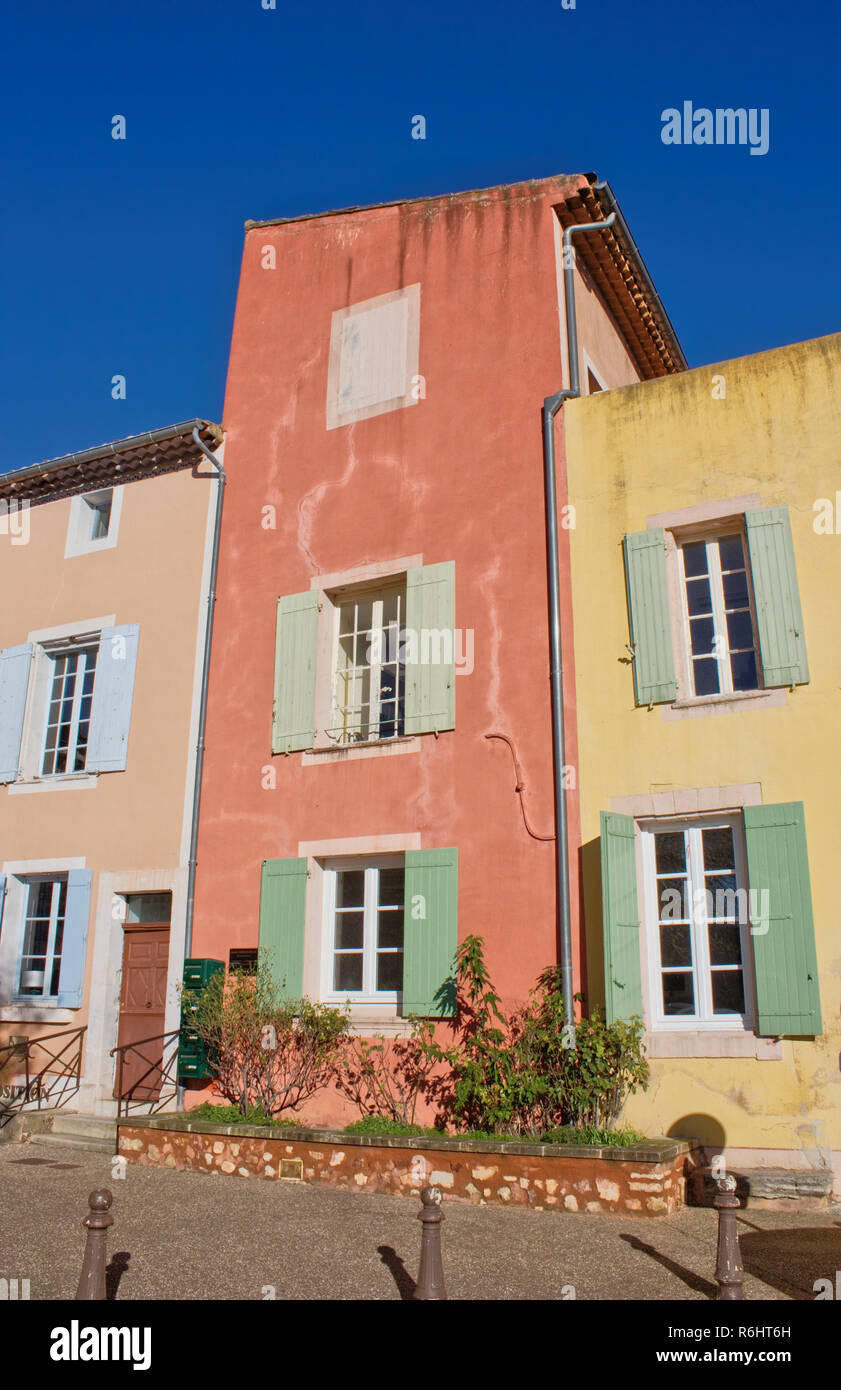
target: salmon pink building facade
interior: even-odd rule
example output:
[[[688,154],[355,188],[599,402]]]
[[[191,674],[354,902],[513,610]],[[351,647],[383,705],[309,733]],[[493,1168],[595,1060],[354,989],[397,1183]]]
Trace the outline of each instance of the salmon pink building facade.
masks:
[[[582,390],[624,386],[685,367],[678,344],[609,189],[587,175],[247,226],[224,415],[229,483],[222,529],[199,842],[193,956],[242,963],[262,951],[289,994],[349,1005],[355,1029],[399,1034],[409,1013],[445,1018],[453,1006],[448,982],[455,945],[470,933],[483,936],[489,969],[506,1003],[523,1000],[540,970],[559,959],[542,410],[544,399],[569,384],[562,229],[580,224],[573,275]],[[577,750],[572,646],[569,641],[564,670],[566,784],[573,966],[579,988],[584,964],[579,918]],[[568,541],[576,517],[565,495],[562,411],[555,425],[562,630],[571,633]],[[342,1101],[328,1095],[307,1112],[314,1119],[341,1119]],[[616,210],[609,229],[587,231]]]

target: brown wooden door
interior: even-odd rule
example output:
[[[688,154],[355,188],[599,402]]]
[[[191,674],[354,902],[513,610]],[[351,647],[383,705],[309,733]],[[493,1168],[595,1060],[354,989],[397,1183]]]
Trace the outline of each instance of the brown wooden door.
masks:
[[[140,1101],[158,1099],[161,1087],[162,1041],[142,1042],[164,1033],[169,947],[169,924],[145,924],[140,927],[125,926],[118,1040],[119,1048],[132,1042],[140,1046],[123,1054],[122,1082],[119,1069],[119,1053],[114,1094]]]

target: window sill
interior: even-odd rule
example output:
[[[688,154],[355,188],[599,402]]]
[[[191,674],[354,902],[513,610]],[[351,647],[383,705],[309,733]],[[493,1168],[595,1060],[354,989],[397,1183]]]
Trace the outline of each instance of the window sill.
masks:
[[[761,1037],[746,1031],[706,1031],[699,1029],[691,1031],[651,1031],[644,1034],[644,1043],[648,1055],[651,1059],[749,1057],[758,1060],[780,1060],[782,1056],[782,1043],[778,1040]]]
[[[9,794],[27,794],[63,790],[94,789],[97,785],[99,777],[95,774],[78,773],[61,775],[53,778],[22,778],[8,785]]]
[[[786,705],[788,692],[786,688],[780,687],[699,697],[678,698],[663,707],[663,719],[667,720],[725,713],[760,702],[767,708]]]
[[[76,1021],[77,1010],[58,1006],[47,1001],[37,1004],[33,1000],[27,1003],[17,1002],[0,1006],[0,1018],[3,1022],[50,1023],[72,1023]]]
[[[357,743],[339,746],[332,744],[324,746],[317,746],[302,753],[302,765],[319,765],[343,762],[372,757],[385,757],[416,752],[420,745],[420,736],[410,736],[395,739]]]

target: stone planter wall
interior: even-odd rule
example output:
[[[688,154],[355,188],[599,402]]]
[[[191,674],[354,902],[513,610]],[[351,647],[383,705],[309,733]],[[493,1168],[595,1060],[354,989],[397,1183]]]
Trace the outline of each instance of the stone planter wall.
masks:
[[[661,1216],[674,1213],[683,1202],[684,1171],[692,1146],[684,1141],[653,1140],[631,1149],[450,1139],[348,1135],[336,1131],[290,1130],[244,1125],[217,1125],[166,1114],[119,1121],[118,1151],[128,1162],[179,1169],[189,1168],[215,1175],[324,1184],[350,1191],[414,1195],[427,1183],[439,1185],[445,1196],[473,1202],[528,1206],[534,1209]]]

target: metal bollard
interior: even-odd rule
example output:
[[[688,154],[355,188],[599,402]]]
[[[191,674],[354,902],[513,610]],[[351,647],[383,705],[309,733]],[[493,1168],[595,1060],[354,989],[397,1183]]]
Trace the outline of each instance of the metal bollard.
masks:
[[[740,1206],[736,1191],[737,1183],[735,1177],[729,1174],[716,1180],[719,1191],[712,1202],[719,1214],[717,1260],[715,1277],[719,1285],[718,1300],[742,1300],[744,1296],[742,1290],[744,1274],[736,1222],[736,1213]]]
[[[427,1186],[421,1192],[422,1209],[418,1216],[422,1223],[422,1241],[419,1271],[415,1295],[415,1301],[435,1301],[446,1300],[441,1249],[441,1223],[444,1217],[441,1210],[442,1192],[437,1186]]]
[[[95,1300],[104,1301],[106,1297],[106,1232],[114,1219],[109,1210],[113,1199],[109,1189],[98,1189],[89,1194],[89,1213],[82,1223],[88,1231],[82,1270],[75,1300]]]

